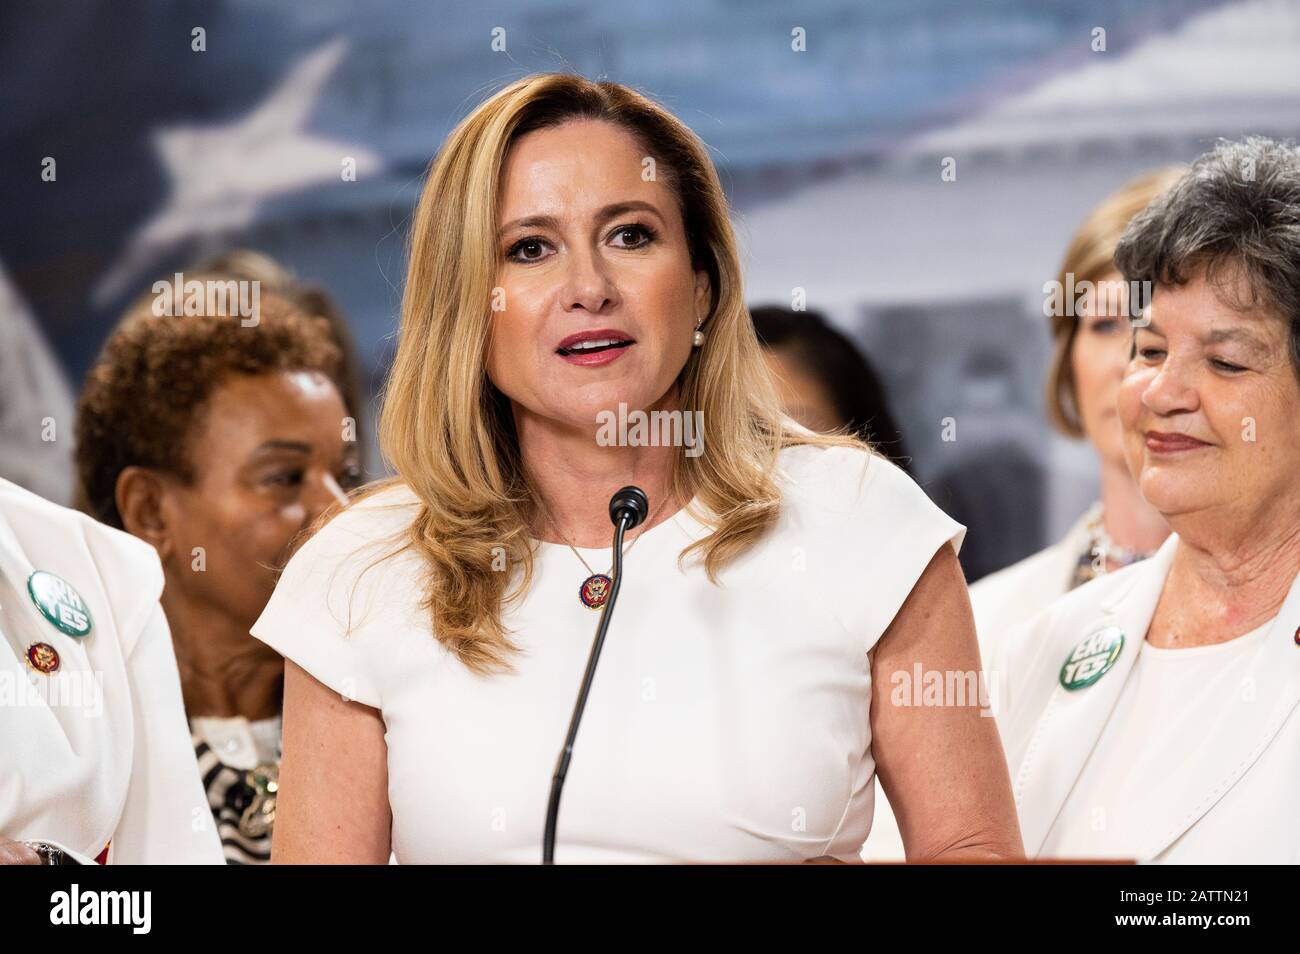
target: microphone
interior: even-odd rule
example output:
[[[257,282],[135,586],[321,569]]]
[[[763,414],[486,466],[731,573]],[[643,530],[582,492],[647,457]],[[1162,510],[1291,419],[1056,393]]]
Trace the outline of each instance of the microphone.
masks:
[[[617,527],[621,518],[624,514],[629,515],[629,521],[625,529],[632,529],[640,525],[648,517],[649,507],[647,496],[640,488],[633,486],[626,486],[617,492],[611,499],[609,508],[611,520]]]
[[[634,486],[625,486],[611,498],[609,509],[611,520],[614,524],[612,581],[608,598],[603,606],[589,658],[572,715],[565,742],[558,759],[552,781],[545,826],[543,850],[543,865],[553,865],[556,828],[561,794],[571,759],[576,736],[621,583],[623,537],[626,530],[634,528],[644,522],[649,512],[648,499],[642,490]]]

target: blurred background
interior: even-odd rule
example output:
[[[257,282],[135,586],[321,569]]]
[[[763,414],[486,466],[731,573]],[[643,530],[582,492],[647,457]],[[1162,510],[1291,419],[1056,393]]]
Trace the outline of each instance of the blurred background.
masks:
[[[922,486],[972,531],[961,556],[971,580],[1056,540],[1096,494],[1096,463],[1088,447],[1049,431],[1042,392],[1050,341],[1042,283],[1053,279],[1070,236],[1095,202],[1143,170],[1196,156],[1220,137],[1300,135],[1300,0],[873,0],[869,3],[700,0],[439,3],[239,0],[153,3],[88,0],[0,5],[0,371],[11,399],[0,405],[0,473],[64,504],[71,498],[69,401],[124,305],[180,266],[239,246],[262,250],[332,293],[349,320],[372,398],[381,385],[392,350],[403,278],[405,230],[427,164],[447,132],[490,92],[527,73],[561,68],[637,86],[672,109],[709,144],[734,208],[752,305],[790,306],[798,295],[859,344],[881,374]],[[69,423],[56,441],[35,441],[35,423],[47,415]],[[355,160],[355,182],[340,177],[342,159]],[[791,49],[794,29],[806,31],[806,51]],[[369,475],[383,471],[371,447]]]

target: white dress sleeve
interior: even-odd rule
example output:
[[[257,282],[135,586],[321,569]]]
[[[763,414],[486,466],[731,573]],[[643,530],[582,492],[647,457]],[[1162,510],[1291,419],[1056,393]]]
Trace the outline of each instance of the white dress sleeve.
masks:
[[[375,708],[381,707],[381,695],[374,674],[374,655],[382,648],[359,632],[357,626],[397,603],[411,600],[411,592],[385,592],[383,580],[389,576],[383,557],[394,549],[369,531],[364,515],[347,510],[318,531],[289,561],[266,607],[250,633],[346,699]]]
[[[941,547],[949,544],[957,554],[965,535],[965,527],[942,511],[906,473],[881,455],[839,451],[845,457],[832,463],[833,476],[828,482],[836,498],[846,503],[840,548],[848,555],[835,591],[847,626],[866,637],[869,651],[888,628],[922,574]]]
[[[113,836],[108,859],[111,864],[224,864],[223,854],[202,783],[184,712],[177,666],[167,620],[157,603],[125,663],[131,689],[134,736],[131,778],[123,812]]]

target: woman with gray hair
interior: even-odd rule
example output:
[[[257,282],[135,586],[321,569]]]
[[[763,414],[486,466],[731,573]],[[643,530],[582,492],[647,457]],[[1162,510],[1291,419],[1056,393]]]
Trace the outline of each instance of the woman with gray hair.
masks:
[[[1143,494],[1175,531],[1151,559],[1083,585],[1013,633],[994,661],[1008,689],[1000,716],[1027,853],[1038,857],[1122,857],[1173,862],[1300,862],[1300,711],[1300,318],[1300,153],[1292,146],[1256,138],[1223,144],[1198,160],[1184,177],[1129,224],[1115,255],[1125,279],[1155,290],[1135,328],[1132,356],[1117,399],[1127,463]]]

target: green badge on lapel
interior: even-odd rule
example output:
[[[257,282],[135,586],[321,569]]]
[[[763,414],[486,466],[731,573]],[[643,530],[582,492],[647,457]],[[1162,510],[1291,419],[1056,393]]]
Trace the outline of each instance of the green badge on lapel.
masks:
[[[92,620],[89,610],[84,601],[72,586],[54,574],[38,570],[30,574],[28,581],[28,589],[30,597],[43,616],[60,631],[72,637],[86,637],[92,629]]]
[[[1068,657],[1060,672],[1060,683],[1066,690],[1073,691],[1087,687],[1099,680],[1114,664],[1124,645],[1124,635],[1118,627],[1107,626],[1097,630],[1076,646]]]

